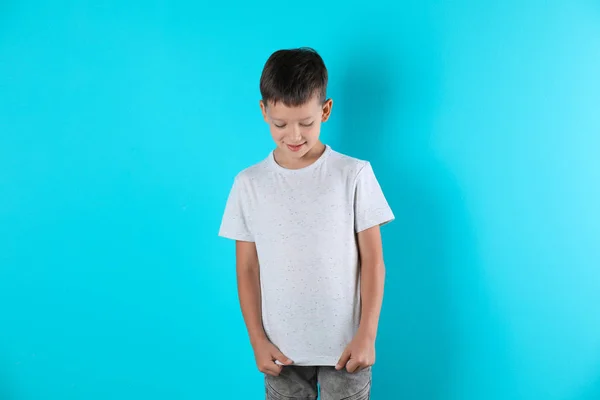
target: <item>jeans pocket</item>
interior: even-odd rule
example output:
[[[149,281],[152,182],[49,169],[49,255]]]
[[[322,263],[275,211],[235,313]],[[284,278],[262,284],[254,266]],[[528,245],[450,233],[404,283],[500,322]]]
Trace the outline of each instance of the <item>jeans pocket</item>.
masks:
[[[265,380],[266,400],[315,400],[317,395],[311,395],[310,391],[301,387],[305,385],[298,385],[298,383],[285,382],[287,383],[279,382],[275,377],[265,376]]]
[[[350,396],[346,397],[345,397],[341,400],[369,400],[370,398],[371,384],[371,380],[369,380],[365,387],[358,392]]]

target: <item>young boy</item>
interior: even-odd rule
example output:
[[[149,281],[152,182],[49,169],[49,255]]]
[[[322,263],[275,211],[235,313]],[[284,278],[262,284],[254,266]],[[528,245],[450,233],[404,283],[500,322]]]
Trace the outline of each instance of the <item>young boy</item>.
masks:
[[[371,368],[375,361],[375,341],[383,294],[385,273],[379,225],[392,221],[394,217],[369,163],[340,154],[319,140],[321,123],[327,121],[332,109],[332,99],[325,99],[328,75],[322,58],[313,49],[301,48],[274,52],[265,64],[260,81],[261,100],[259,104],[276,146],[267,158],[237,174],[228,199],[219,235],[236,241],[236,258],[239,299],[258,368],[264,373],[267,399],[316,399],[318,383],[322,400],[370,398]]]

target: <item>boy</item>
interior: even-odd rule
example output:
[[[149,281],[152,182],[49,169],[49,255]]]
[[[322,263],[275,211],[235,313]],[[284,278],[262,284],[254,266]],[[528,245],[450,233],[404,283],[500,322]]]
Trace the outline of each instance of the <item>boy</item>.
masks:
[[[237,174],[227,201],[219,235],[236,241],[236,255],[238,291],[242,312],[259,370],[264,373],[267,400],[316,399],[318,383],[322,400],[370,398],[371,367],[375,361],[375,340],[383,294],[385,272],[379,226],[393,220],[394,216],[383,194],[369,163],[337,153],[319,140],[321,123],[328,120],[332,107],[332,99],[326,99],[327,70],[320,56],[310,48],[275,51],[266,62],[260,81],[261,100],[259,104],[276,146],[266,159]]]

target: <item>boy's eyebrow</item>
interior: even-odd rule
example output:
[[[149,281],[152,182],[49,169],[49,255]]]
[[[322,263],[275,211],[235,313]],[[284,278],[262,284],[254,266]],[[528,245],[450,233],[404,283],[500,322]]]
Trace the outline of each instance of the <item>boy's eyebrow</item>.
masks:
[[[271,119],[274,121],[282,122],[286,122],[285,120],[277,118],[272,117]],[[303,118],[298,121],[306,121],[313,118],[312,116],[308,116],[308,117]]]

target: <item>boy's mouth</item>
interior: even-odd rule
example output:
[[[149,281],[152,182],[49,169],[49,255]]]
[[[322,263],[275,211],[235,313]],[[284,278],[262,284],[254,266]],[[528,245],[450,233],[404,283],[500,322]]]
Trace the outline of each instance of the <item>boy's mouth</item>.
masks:
[[[296,152],[300,150],[304,145],[306,143],[303,143],[299,145],[292,145],[288,144],[287,146],[291,151]]]

